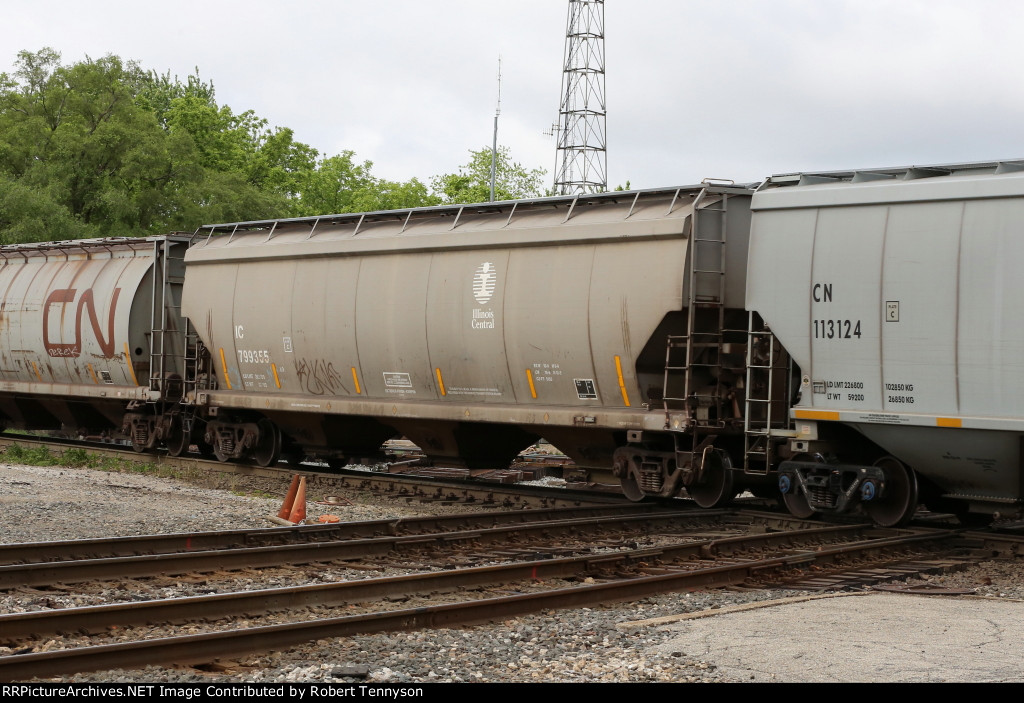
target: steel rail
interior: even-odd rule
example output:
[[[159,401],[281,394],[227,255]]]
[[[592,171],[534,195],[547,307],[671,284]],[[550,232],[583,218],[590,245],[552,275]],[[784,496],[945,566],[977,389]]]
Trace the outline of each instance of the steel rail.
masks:
[[[158,622],[180,622],[215,619],[274,610],[288,610],[314,605],[340,605],[387,597],[404,596],[511,582],[573,577],[592,573],[597,569],[623,568],[639,564],[674,562],[719,556],[753,549],[778,548],[820,540],[846,540],[874,531],[866,525],[818,528],[724,538],[592,555],[539,560],[481,567],[450,569],[444,571],[319,584],[106,605],[59,609],[0,615],[0,641],[13,642],[19,638],[48,633],[83,631],[97,632],[113,626],[122,627]]]
[[[574,518],[652,513],[658,509],[655,504],[633,504],[618,506],[596,506],[471,513],[443,516],[422,516],[326,524],[187,533],[164,534],[0,545],[0,565],[36,563],[43,562],[190,552],[220,549],[330,541],[472,529]]]
[[[618,491],[582,490],[518,485],[514,488],[482,480],[445,478],[343,469],[324,471],[308,464],[282,465],[271,467],[221,462],[192,455],[172,457],[164,453],[138,453],[130,448],[101,443],[55,438],[0,434],[0,447],[20,444],[53,448],[80,448],[98,454],[174,468],[222,473],[250,477],[281,479],[296,474],[307,476],[315,486],[328,486],[335,490],[378,490],[411,500],[461,502],[489,507],[530,507],[575,506],[594,503],[617,504],[628,502]]]
[[[0,589],[138,577],[248,568],[263,568],[291,564],[311,563],[387,555],[397,551],[448,548],[461,543],[482,543],[507,542],[538,534],[548,537],[588,534],[638,523],[655,524],[701,522],[729,513],[721,511],[686,512],[674,511],[649,514],[599,517],[568,520],[558,520],[438,533],[238,548],[230,549],[22,564],[0,565]]]
[[[738,584],[767,572],[806,566],[816,562],[830,562],[846,556],[947,539],[957,531],[930,530],[888,536],[835,547],[800,551],[792,554],[691,570],[625,579],[542,592],[385,612],[201,634],[0,657],[0,681],[52,676],[113,668],[128,668],[159,664],[191,664],[279,649],[319,639],[387,631],[442,627],[480,623],[556,608],[583,607],[634,599],[667,592]]]

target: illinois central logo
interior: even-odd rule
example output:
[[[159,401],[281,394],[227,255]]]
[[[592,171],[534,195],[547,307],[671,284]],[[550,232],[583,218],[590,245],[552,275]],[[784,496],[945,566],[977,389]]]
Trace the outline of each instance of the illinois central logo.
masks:
[[[494,293],[496,285],[496,270],[494,264],[490,262],[483,262],[476,270],[473,280],[473,294],[476,301],[481,305],[487,304],[491,299]]]

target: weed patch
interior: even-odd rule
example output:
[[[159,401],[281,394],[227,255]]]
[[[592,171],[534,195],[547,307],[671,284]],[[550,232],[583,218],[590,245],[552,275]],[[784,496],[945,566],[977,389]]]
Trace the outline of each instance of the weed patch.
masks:
[[[175,467],[149,462],[144,462],[95,454],[81,448],[71,448],[55,454],[47,447],[26,447],[16,443],[9,446],[0,454],[0,458],[10,463],[35,466],[65,466],[73,468],[88,468],[103,471],[119,473],[134,473],[150,475],[162,478],[185,478],[187,472]]]

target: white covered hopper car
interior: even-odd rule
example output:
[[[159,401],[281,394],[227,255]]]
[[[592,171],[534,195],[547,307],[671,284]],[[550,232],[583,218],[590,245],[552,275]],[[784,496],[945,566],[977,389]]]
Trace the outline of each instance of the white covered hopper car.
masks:
[[[919,499],[933,509],[958,513],[1015,514],[1021,509],[1024,467],[1024,162],[1005,162],[953,166],[789,175],[770,178],[754,197],[746,306],[758,312],[799,367],[799,398],[790,412],[797,436],[788,442],[793,456],[778,466],[786,503],[794,513],[847,509],[860,502],[879,523],[894,524],[908,517]]]

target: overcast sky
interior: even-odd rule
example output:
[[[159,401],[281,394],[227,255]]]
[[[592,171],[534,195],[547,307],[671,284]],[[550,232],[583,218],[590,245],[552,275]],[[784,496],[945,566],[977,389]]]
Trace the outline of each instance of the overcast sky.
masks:
[[[1024,51],[1024,4],[1016,0],[607,0],[606,11],[608,173],[610,186],[654,187],[691,184],[709,176],[749,181],[782,172],[941,163],[1024,157]],[[57,49],[66,63],[111,54],[183,77],[198,67],[202,77],[215,83],[218,101],[238,112],[249,109],[327,155],[349,150],[374,163],[374,174],[398,181],[452,171],[467,160],[468,150],[490,146],[497,93],[497,61],[502,56],[502,97],[499,139],[525,165],[554,171],[555,141],[547,133],[558,115],[567,0],[384,0],[374,3],[350,0],[178,0],[168,3],[115,0],[1,0],[4,42],[0,47],[0,71],[11,71],[19,50]]]

